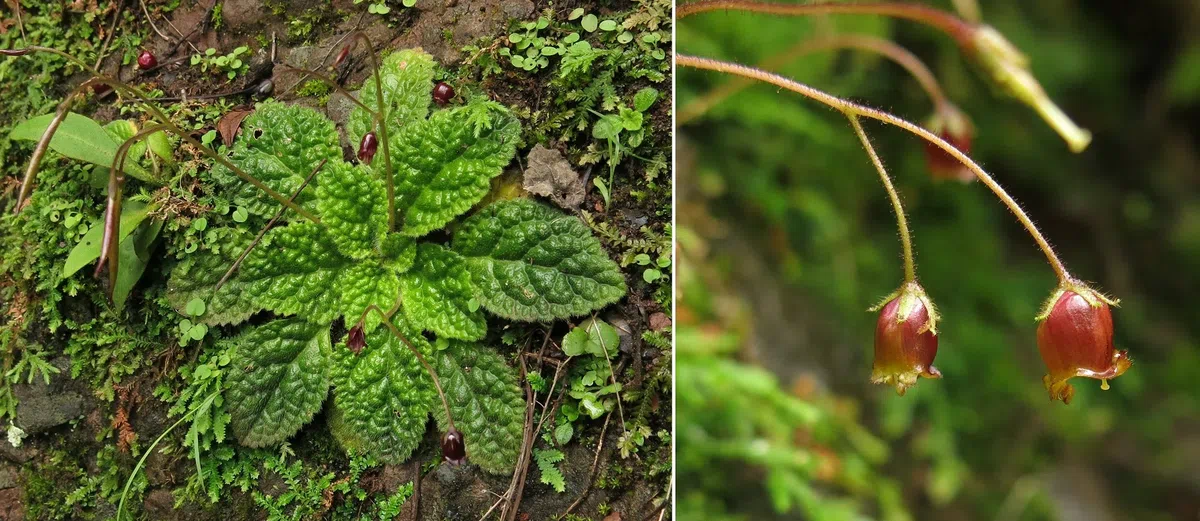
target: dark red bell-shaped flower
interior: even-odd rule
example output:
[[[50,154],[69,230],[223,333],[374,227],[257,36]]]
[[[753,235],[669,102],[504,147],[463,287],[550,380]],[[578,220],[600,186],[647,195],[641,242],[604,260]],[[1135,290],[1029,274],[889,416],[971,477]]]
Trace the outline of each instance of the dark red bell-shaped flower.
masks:
[[[362,137],[357,155],[360,161],[367,164],[371,163],[376,153],[378,146],[378,141],[374,132],[369,132]]]
[[[932,365],[937,352],[938,342],[936,327],[937,315],[934,306],[918,283],[910,282],[889,297],[880,305],[873,309],[879,311],[874,343],[874,364],[871,379],[873,383],[893,385],[899,395],[905,394],[907,388],[915,384],[918,377],[941,378],[941,373]]]
[[[465,440],[460,432],[456,428],[452,427],[446,432],[442,440],[442,451],[445,461],[452,465],[460,465],[466,462]]]
[[[349,331],[347,339],[347,346],[356,356],[366,347],[366,340],[363,325],[360,323],[351,328]]]
[[[142,50],[137,59],[137,65],[140,70],[148,70],[156,67],[158,63],[156,58],[152,53],[147,50]]]
[[[949,102],[942,102],[925,126],[929,131],[937,135],[965,154],[970,153],[974,130],[969,118],[959,109]],[[964,164],[936,145],[926,142],[925,147],[926,160],[934,180],[954,180],[962,182],[970,182],[977,178]]]
[[[1069,403],[1075,391],[1069,381],[1072,377],[1084,377],[1102,380],[1101,389],[1108,389],[1107,381],[1123,374],[1132,364],[1127,352],[1115,350],[1113,342],[1113,326],[1110,308],[1118,303],[1080,283],[1071,282],[1060,287],[1047,303],[1038,319],[1037,341],[1039,351],[1048,371],[1043,380],[1051,399]]]
[[[438,82],[434,87],[432,93],[433,100],[440,106],[446,105],[455,95],[455,91],[451,86],[444,82]]]

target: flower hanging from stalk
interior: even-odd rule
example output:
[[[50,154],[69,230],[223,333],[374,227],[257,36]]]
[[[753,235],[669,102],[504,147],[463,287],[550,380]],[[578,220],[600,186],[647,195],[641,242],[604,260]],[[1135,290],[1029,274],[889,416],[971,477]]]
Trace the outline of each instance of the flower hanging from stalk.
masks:
[[[879,311],[874,343],[874,363],[871,377],[872,383],[893,385],[898,395],[904,395],[908,388],[914,385],[919,377],[941,379],[941,374],[933,365],[938,346],[936,324],[938,317],[935,308],[919,284],[914,281],[906,284],[873,309]]]
[[[1123,374],[1132,364],[1127,352],[1115,350],[1113,342],[1113,326],[1110,306],[1116,306],[1118,302],[1078,282],[1068,281],[1056,290],[1037,319],[1040,323],[1037,332],[1038,349],[1048,371],[1043,380],[1051,399],[1069,403],[1075,392],[1069,380],[1075,377],[1101,379],[1101,389],[1108,389],[1108,380]]]

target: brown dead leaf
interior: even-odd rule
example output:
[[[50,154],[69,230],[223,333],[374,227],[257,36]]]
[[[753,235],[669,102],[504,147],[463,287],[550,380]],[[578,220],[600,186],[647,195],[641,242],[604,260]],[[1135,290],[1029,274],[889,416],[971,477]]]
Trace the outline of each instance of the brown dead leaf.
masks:
[[[246,117],[253,113],[253,109],[234,109],[224,114],[217,124],[217,129],[226,147],[231,147],[242,122]]]
[[[604,517],[602,521],[621,521],[623,516],[618,512],[615,511]]]

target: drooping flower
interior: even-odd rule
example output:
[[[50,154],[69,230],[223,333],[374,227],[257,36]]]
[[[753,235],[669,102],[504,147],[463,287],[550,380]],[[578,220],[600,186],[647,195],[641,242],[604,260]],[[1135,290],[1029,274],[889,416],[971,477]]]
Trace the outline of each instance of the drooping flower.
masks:
[[[441,446],[444,459],[448,463],[452,465],[460,465],[466,462],[465,440],[460,432],[452,426],[443,437]]]
[[[937,108],[927,123],[926,128],[940,137],[965,154],[970,153],[974,132],[974,128],[970,120],[960,109],[948,102],[942,102]],[[967,182],[975,180],[976,176],[963,164],[937,145],[927,142],[924,146],[928,167],[935,180],[952,180]]]
[[[378,141],[374,132],[368,132],[362,137],[357,155],[360,161],[366,164],[370,164],[377,151]]]
[[[156,58],[152,53],[147,50],[142,50],[137,59],[137,65],[140,70],[148,70],[156,67],[158,63]]]
[[[1069,381],[1072,377],[1084,377],[1102,380],[1101,389],[1108,389],[1107,381],[1123,374],[1132,364],[1126,351],[1116,351],[1113,342],[1113,325],[1110,307],[1118,303],[1078,282],[1069,282],[1058,289],[1047,303],[1038,319],[1040,323],[1037,333],[1038,349],[1048,371],[1043,380],[1051,399],[1069,403],[1075,391]]]
[[[366,344],[364,329],[361,323],[351,328],[349,331],[347,339],[347,346],[356,356],[365,348]]]
[[[871,310],[879,312],[874,344],[874,364],[871,379],[873,383],[893,385],[899,395],[905,394],[907,388],[915,384],[918,377],[931,378],[941,378],[941,373],[932,365],[937,352],[938,341],[936,326],[937,317],[936,310],[920,285],[911,281],[891,295],[880,305]]]
[[[440,106],[445,106],[454,97],[455,93],[454,89],[451,86],[444,82],[438,82],[433,89],[432,94],[433,100]]]

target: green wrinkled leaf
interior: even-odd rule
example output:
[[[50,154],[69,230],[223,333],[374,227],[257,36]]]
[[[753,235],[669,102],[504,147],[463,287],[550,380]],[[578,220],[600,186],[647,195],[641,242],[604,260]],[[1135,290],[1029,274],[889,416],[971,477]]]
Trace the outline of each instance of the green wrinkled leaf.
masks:
[[[323,160],[334,162],[341,161],[342,153],[333,123],[324,115],[310,108],[273,102],[258,103],[255,111],[242,122],[242,131],[232,148],[229,161],[287,198],[301,185],[313,169]],[[280,207],[280,203],[253,186],[237,177],[235,173],[219,164],[213,164],[212,176],[230,188],[225,195],[236,205],[242,206],[255,215],[270,216]],[[314,187],[319,187],[322,176],[318,174],[311,185],[297,197],[298,204],[305,206],[316,197]],[[285,212],[285,218],[295,217],[295,212]]]
[[[72,112],[67,115],[57,129],[49,144],[51,149],[66,157],[110,168],[116,156],[119,146],[100,124],[89,118]],[[54,114],[45,114],[25,121],[15,126],[9,135],[9,139],[39,141],[54,118]],[[156,182],[152,175],[134,161],[127,160],[124,166],[126,173],[138,179],[151,182]]]
[[[343,255],[356,259],[363,259],[374,252],[377,244],[387,232],[387,211],[386,192],[382,181],[375,177],[366,167],[353,165],[340,161],[326,164],[317,193],[317,206],[322,222],[328,229],[328,234]]]
[[[216,253],[207,249],[197,251],[188,255],[173,269],[167,285],[167,299],[173,309],[186,315],[188,303],[197,299],[206,302],[206,313],[195,319],[210,326],[241,323],[262,308],[256,305],[247,291],[239,270],[218,292],[213,288],[252,239],[252,233],[241,229],[225,228],[220,231],[222,249]]]
[[[520,131],[519,123],[509,112],[496,110],[493,114],[493,125],[477,133],[469,121],[470,112],[462,107],[437,112],[429,119],[392,136],[393,166],[395,170],[395,206],[406,236],[419,237],[442,227],[477,203],[490,190],[490,179],[499,175],[515,155],[515,147]]]
[[[339,279],[338,283],[341,293],[340,313],[349,325],[356,323],[366,310],[373,304],[385,312],[393,306],[400,292],[400,279],[395,272],[373,262],[364,262],[345,269]],[[382,318],[378,312],[371,312],[364,319],[364,331],[371,332],[380,324]]]
[[[425,120],[432,100],[434,61],[429,54],[419,49],[399,50],[387,56],[380,64],[379,77],[382,87],[384,105],[387,109],[388,130],[393,134],[407,132],[410,126]],[[351,112],[346,128],[352,143],[359,143],[363,135],[375,128],[373,116],[356,105]],[[373,110],[378,110],[378,101],[376,83],[373,76],[367,78],[358,94],[358,99]],[[382,162],[383,158],[381,149],[376,160]]]
[[[482,311],[478,309],[472,310],[470,302],[474,293],[470,274],[462,257],[455,253],[435,244],[420,244],[414,269],[401,277],[405,312],[415,326],[435,333],[440,336],[465,340],[478,340],[486,334],[487,324]]]
[[[233,340],[239,348],[226,373],[226,405],[231,417],[230,428],[239,441],[249,447],[272,446],[285,440],[300,430],[320,409],[329,390],[329,354],[331,349],[328,328],[296,318],[276,320],[250,329]]]
[[[438,399],[431,380],[414,354],[386,328],[382,327],[367,335],[367,345],[357,356],[342,343],[333,349],[333,369],[334,401],[336,418],[331,418],[331,425],[336,437],[347,450],[360,449],[386,463],[395,464],[408,459],[424,435],[431,404]],[[433,348],[421,335],[397,316],[393,318],[396,325],[425,357],[432,360]]]
[[[153,219],[144,223],[136,229],[134,233],[119,243],[118,253],[119,257],[117,276],[113,289],[112,299],[116,309],[123,309],[128,296],[143,274],[150,260],[150,251],[162,228],[163,221]]]
[[[287,226],[272,229],[248,256],[239,270],[237,277],[255,303],[263,309],[286,315],[298,314],[313,322],[328,323],[337,318],[340,288],[338,283],[343,270],[349,267],[351,261],[339,253],[336,246],[321,225],[309,222],[299,222]]]
[[[497,315],[515,320],[536,321],[583,315],[612,303],[624,296],[628,288],[617,264],[610,259],[602,246],[581,220],[525,198],[494,203],[465,221],[453,240],[453,249],[465,257],[476,288],[476,296],[484,307]]]
[[[464,435],[469,461],[494,474],[512,473],[522,442],[525,407],[524,394],[515,373],[495,351],[471,343],[452,341],[449,348],[437,354],[436,369],[453,413],[456,426]],[[448,428],[444,410],[436,395],[430,405],[442,432]]]

